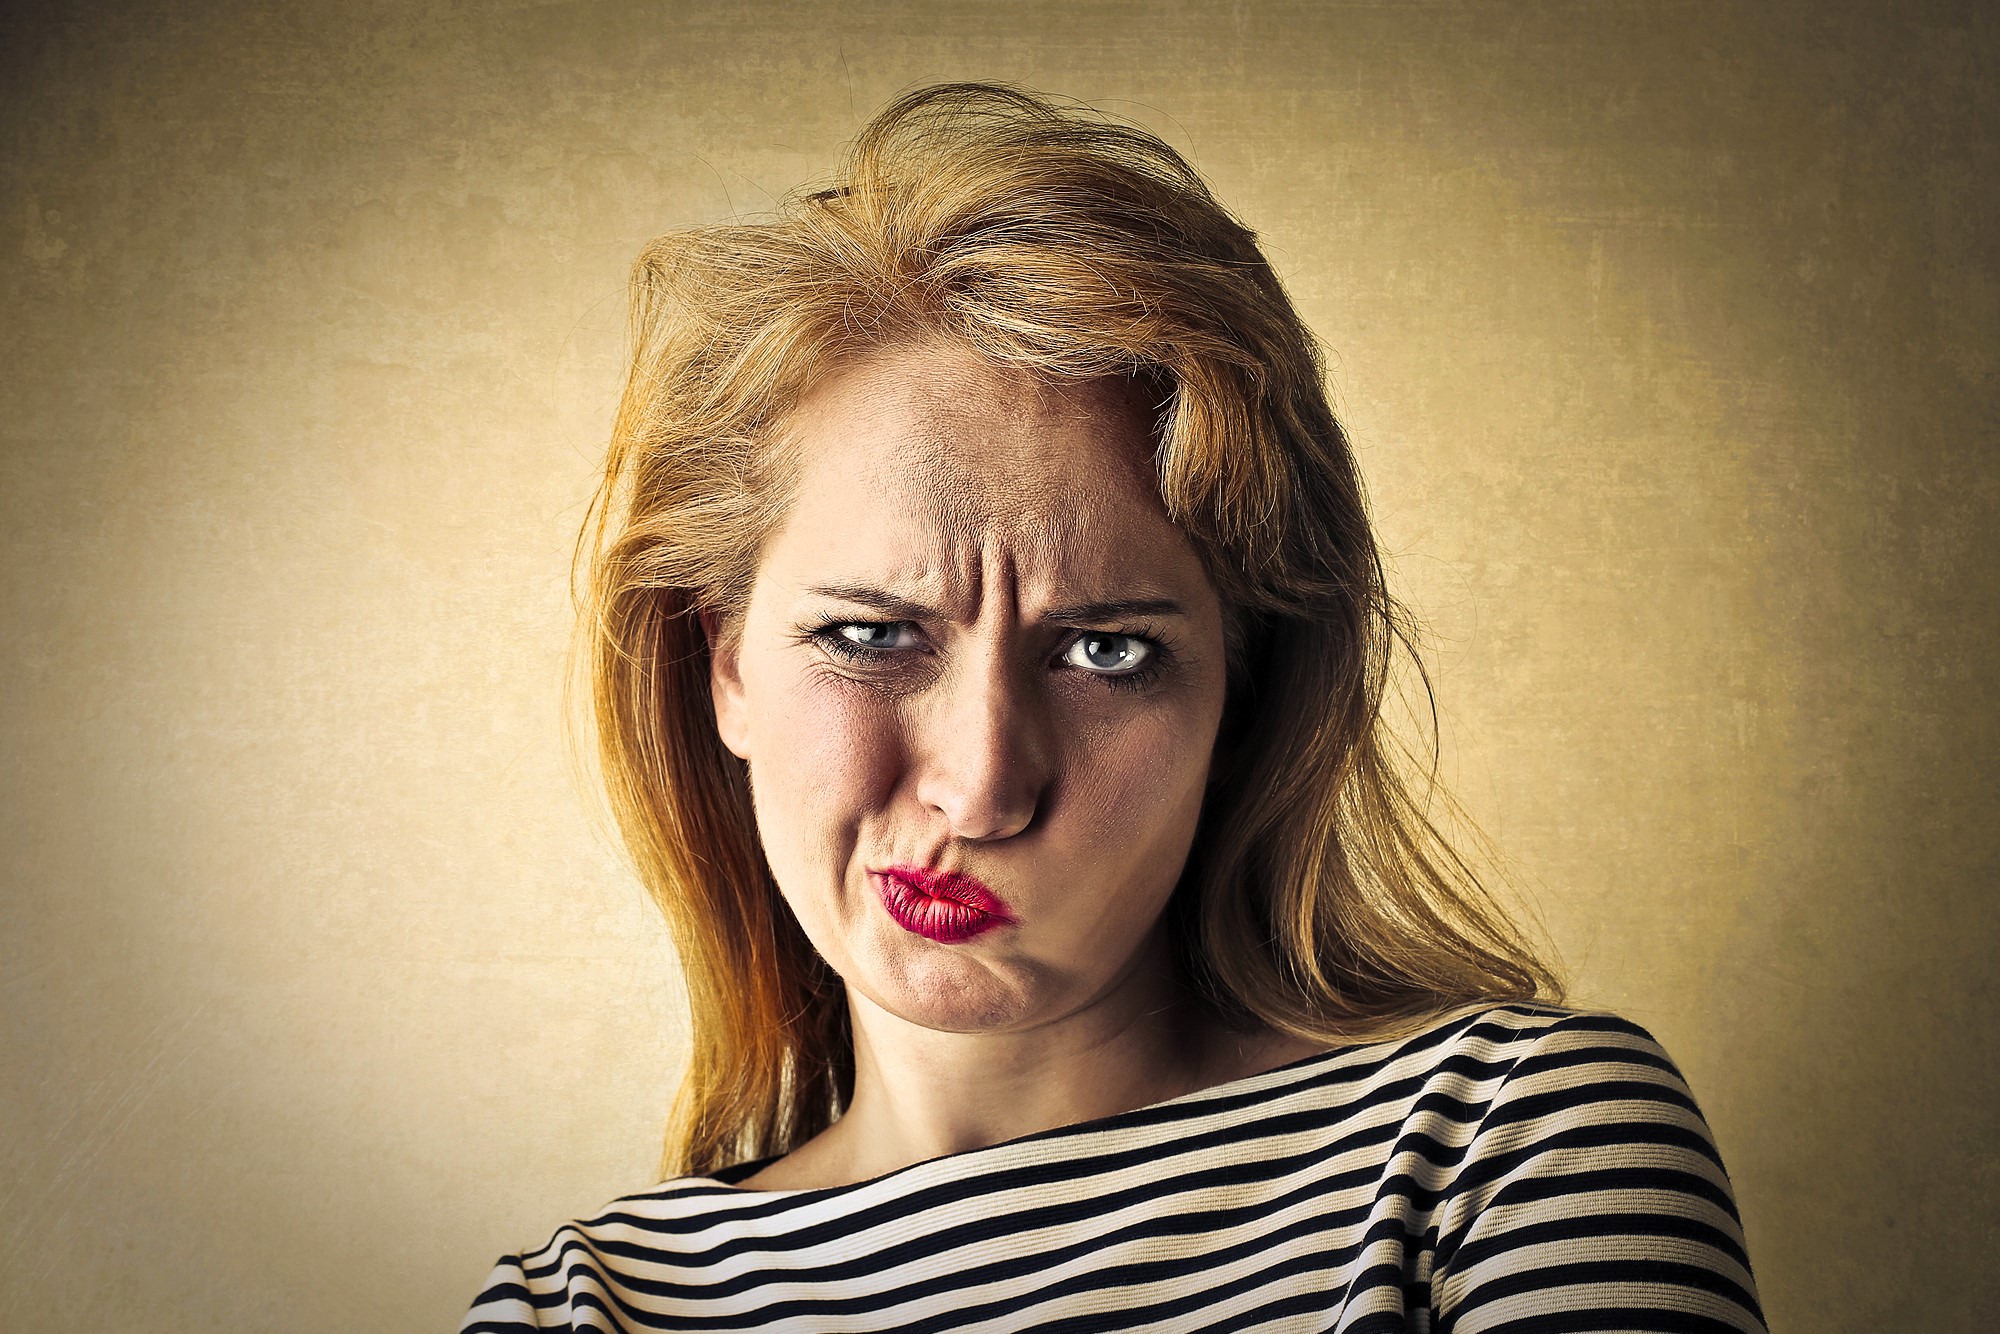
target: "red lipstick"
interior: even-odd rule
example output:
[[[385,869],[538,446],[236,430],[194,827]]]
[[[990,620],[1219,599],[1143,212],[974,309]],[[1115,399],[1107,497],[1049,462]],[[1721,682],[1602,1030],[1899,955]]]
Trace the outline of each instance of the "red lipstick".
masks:
[[[942,944],[962,943],[999,926],[1015,924],[1016,920],[1003,901],[975,877],[959,872],[935,872],[911,866],[897,866],[882,870],[871,870],[870,876],[888,914],[904,929]]]

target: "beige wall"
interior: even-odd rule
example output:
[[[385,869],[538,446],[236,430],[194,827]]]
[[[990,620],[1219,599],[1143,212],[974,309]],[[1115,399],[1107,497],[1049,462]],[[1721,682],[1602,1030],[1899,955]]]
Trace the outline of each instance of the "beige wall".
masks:
[[[44,1330],[449,1329],[497,1254],[646,1179],[681,1044],[667,948],[565,771],[557,721],[567,556],[616,384],[624,267],[652,232],[748,209],[829,168],[840,141],[896,90],[944,77],[1005,77],[1133,115],[1180,145],[1256,228],[1327,343],[1403,588],[1433,623],[1450,776],[1530,884],[1585,996],[1652,1025],[1688,1070],[1735,1176],[1772,1322],[1794,1331],[1993,1328],[1996,1170],[1994,1094],[1996,519],[1995,23],[1969,6],[1874,18],[1855,4],[681,4],[160,4],[12,6],[1,35],[0,748],[0,1328]]]

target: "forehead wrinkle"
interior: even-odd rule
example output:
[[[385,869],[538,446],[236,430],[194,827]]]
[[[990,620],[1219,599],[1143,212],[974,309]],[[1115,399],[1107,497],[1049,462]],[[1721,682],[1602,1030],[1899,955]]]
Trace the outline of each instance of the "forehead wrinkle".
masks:
[[[1153,512],[1159,526],[1171,527],[1159,502],[1145,425],[1120,402],[1116,384],[1052,385],[1034,377],[982,365],[958,366],[946,358],[930,367],[867,367],[831,386],[833,397],[823,403],[834,449],[853,448],[864,460],[849,511],[867,525],[890,524],[888,565],[876,567],[884,590],[926,605],[955,620],[983,615],[982,602],[997,591],[1010,605],[1026,598],[1044,607],[1117,598],[1144,569],[1131,542],[1148,547],[1154,523],[1129,524],[1128,501]],[[1131,448],[1107,437],[1131,431]],[[1023,605],[1019,614],[1033,618],[1038,607]]]
[[[983,466],[969,470],[964,450],[934,438],[912,463],[918,507],[954,540],[969,546],[981,545],[989,536],[1044,535],[1053,529],[1063,531],[1073,541],[1080,534],[1086,510],[1102,504],[1102,490],[1117,484],[1092,465],[1001,474],[988,458],[979,461]]]
[[[1129,590],[1130,579],[1121,579],[1090,555],[1086,517],[1074,511],[1051,515],[1031,515],[984,526],[954,524],[940,514],[928,527],[926,573],[944,596],[936,605],[956,620],[971,622],[998,611],[1035,621],[1045,609],[1114,599]]]
[[[950,579],[952,600],[976,603],[989,576],[1001,575],[1009,585],[1043,585],[1037,599],[1052,605],[1111,598],[1121,592],[1102,561],[1089,558],[1099,547],[1119,565],[1110,533],[1095,547],[1090,536],[1103,528],[1121,495],[1154,512],[1161,528],[1171,527],[1152,492],[1129,479],[1104,474],[1101,460],[1089,459],[1085,466],[1002,475],[987,467],[968,471],[966,455],[933,427],[925,430],[901,482],[908,514],[919,517],[925,531],[926,566]]]

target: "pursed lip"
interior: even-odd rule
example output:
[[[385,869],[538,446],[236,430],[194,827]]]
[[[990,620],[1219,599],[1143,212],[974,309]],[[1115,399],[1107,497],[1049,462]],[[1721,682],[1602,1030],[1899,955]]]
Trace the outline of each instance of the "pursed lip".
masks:
[[[941,943],[957,943],[1018,920],[1002,899],[974,876],[964,873],[900,865],[870,872],[886,911],[906,930]]]

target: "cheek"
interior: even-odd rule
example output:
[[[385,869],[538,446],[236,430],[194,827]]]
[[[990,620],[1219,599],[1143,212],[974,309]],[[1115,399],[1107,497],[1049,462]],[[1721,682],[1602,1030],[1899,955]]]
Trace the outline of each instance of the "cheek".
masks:
[[[1123,884],[1129,897],[1163,904],[1179,875],[1198,820],[1207,775],[1208,747],[1189,738],[1208,736],[1184,719],[1160,718],[1102,731],[1079,746],[1070,763],[1072,818],[1065,838],[1086,878],[1096,874],[1100,884]]]
[[[789,884],[781,858],[795,871],[851,845],[854,824],[894,785],[896,728],[883,707],[848,684],[809,671],[758,682],[750,766],[760,828],[781,885]]]
[[[1080,741],[1069,766],[1079,796],[1099,820],[1130,823],[1132,835],[1166,836],[1178,823],[1167,819],[1193,793],[1197,800],[1206,780],[1215,727],[1205,710],[1184,708],[1128,717],[1115,726],[1079,729]]]

